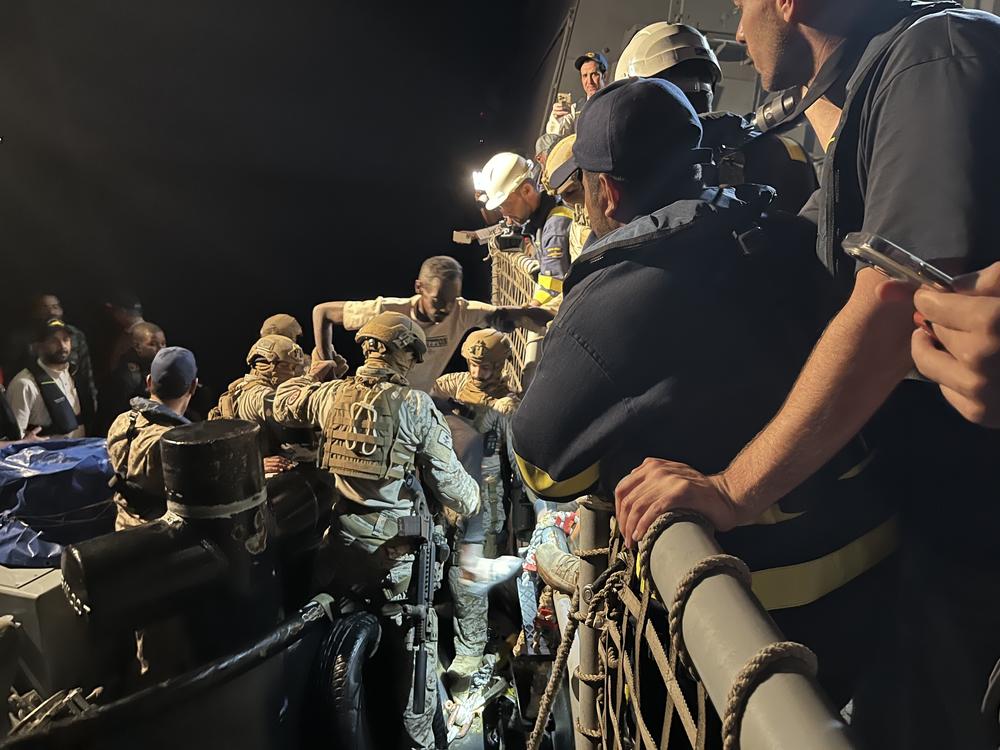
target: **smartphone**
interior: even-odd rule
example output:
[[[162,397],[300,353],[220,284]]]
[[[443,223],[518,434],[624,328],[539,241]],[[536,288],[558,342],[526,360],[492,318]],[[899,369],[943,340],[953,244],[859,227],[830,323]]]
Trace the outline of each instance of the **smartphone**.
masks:
[[[572,102],[572,94],[560,92],[561,93],[557,93],[557,101],[563,104],[567,109],[571,108]]]
[[[878,235],[864,232],[854,232],[847,234],[842,243],[843,248],[849,255],[878,269],[890,278],[920,285],[927,285],[946,291],[953,291],[953,277],[945,273],[933,265],[915,256],[888,240]]]

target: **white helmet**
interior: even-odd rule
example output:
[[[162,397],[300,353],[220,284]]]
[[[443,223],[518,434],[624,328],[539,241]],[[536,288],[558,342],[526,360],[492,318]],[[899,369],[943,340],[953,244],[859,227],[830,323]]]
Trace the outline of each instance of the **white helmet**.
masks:
[[[722,80],[722,71],[717,58],[706,37],[696,29],[688,25],[663,22],[655,22],[639,30],[621,53],[615,72],[615,81],[631,77],[653,77],[680,63],[691,60],[700,60],[705,62],[711,74],[713,86]]]
[[[481,172],[474,175],[477,190],[481,190],[484,194],[481,198],[484,202],[487,210],[497,209],[527,178],[531,177],[534,165],[531,161],[512,152],[502,152],[492,157],[486,164]]]

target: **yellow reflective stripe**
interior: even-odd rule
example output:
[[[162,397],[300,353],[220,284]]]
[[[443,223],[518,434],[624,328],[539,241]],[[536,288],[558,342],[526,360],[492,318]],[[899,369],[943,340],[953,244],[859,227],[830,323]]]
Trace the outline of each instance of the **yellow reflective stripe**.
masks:
[[[551,210],[549,214],[549,218],[556,216],[560,216],[572,220],[574,217],[573,211],[565,206],[558,206]]]
[[[536,288],[532,299],[540,304],[544,304],[548,302],[558,295],[558,293],[549,291],[543,288],[539,284]]]
[[[798,142],[791,138],[784,136],[778,136],[779,140],[783,143],[791,159],[795,161],[803,162],[807,162],[807,157],[803,148]]]
[[[538,285],[542,288],[557,293],[561,293],[563,288],[563,280],[561,279],[546,275],[538,275]]]
[[[861,461],[850,469],[838,477],[838,480],[849,480],[861,474],[870,464],[877,454],[877,451],[873,450]]]
[[[802,563],[752,572],[752,591],[768,611],[806,605],[819,599],[872,568],[893,553],[898,545],[898,520],[895,516],[839,549],[817,559]]]
[[[599,479],[599,461],[576,475],[561,481],[556,480],[543,470],[531,464],[520,456],[515,454],[515,458],[525,484],[536,493],[552,497],[574,496],[581,494],[594,484]]]
[[[782,511],[777,503],[769,507],[748,525],[773,525],[797,518],[805,513],[803,512],[786,512]]]

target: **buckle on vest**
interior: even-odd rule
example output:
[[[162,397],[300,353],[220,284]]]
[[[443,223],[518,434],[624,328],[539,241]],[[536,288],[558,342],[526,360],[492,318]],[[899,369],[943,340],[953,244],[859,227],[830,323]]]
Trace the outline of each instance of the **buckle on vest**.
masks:
[[[360,434],[370,434],[372,438],[378,439],[378,432],[376,426],[378,414],[373,404],[365,402],[355,402],[351,407],[351,418],[352,424]],[[363,444],[359,447],[358,441],[354,440],[345,440],[345,446],[356,453],[366,457],[373,455],[379,447],[376,443],[367,444]],[[367,413],[371,424],[371,433],[362,432],[360,428],[360,420]]]

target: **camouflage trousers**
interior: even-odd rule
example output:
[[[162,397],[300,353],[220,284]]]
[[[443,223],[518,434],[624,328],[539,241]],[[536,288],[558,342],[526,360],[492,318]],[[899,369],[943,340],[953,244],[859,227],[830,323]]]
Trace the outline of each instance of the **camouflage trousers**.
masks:
[[[461,550],[455,562],[449,569],[448,579],[454,607],[455,654],[465,656],[482,656],[487,642],[488,618],[488,601],[486,597],[472,595],[465,586],[461,586]],[[483,468],[483,479],[480,485],[482,504],[480,512],[460,524],[456,539],[459,550],[466,544],[483,544],[483,556],[491,558],[497,556],[496,537],[502,530],[506,516],[503,505],[503,492],[499,474],[499,462],[495,468],[487,465],[486,459]]]
[[[386,649],[392,656],[392,663],[399,665],[392,683],[393,687],[391,710],[401,710],[404,733],[402,747],[433,750],[436,746],[433,728],[433,718],[438,702],[437,671],[437,616],[431,609],[428,627],[428,637],[425,643],[427,654],[427,670],[423,713],[415,713],[413,709],[413,693],[415,654],[413,644],[414,628],[411,621],[401,615],[381,617],[382,631],[379,648]],[[369,705],[374,707],[380,703],[377,696],[369,696]]]

